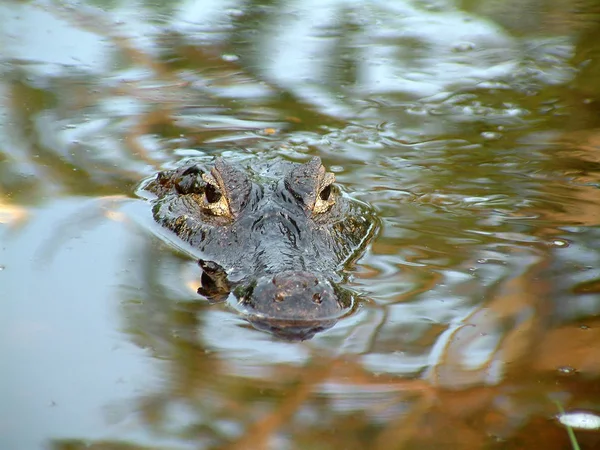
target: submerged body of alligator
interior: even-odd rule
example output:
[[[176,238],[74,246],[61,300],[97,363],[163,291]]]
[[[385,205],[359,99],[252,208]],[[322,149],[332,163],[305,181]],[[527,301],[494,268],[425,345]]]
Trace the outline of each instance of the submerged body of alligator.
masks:
[[[198,292],[211,300],[225,299],[233,293],[238,308],[255,327],[265,329],[287,339],[307,339],[319,331],[329,328],[341,317],[350,311],[354,302],[353,293],[339,286],[344,279],[341,274],[344,266],[358,257],[376,229],[374,216],[366,206],[341,194],[334,182],[334,174],[326,172],[318,157],[304,164],[278,161],[252,165],[245,170],[218,157],[213,164],[206,165],[189,163],[178,169],[161,172],[145,188],[156,195],[153,213],[156,221],[169,229],[201,252],[202,284]]]

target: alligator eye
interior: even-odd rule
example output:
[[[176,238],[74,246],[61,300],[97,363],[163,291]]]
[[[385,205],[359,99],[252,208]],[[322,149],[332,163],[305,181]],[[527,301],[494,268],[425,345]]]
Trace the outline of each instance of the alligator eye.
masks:
[[[205,197],[207,202],[211,204],[216,203],[219,201],[222,196],[220,192],[211,184],[207,184],[205,188],[205,193],[204,191]]]
[[[202,196],[201,203],[202,208],[207,212],[213,215],[220,216],[231,216],[231,214],[228,201],[225,195],[223,195],[221,189],[213,176],[209,174],[205,173],[201,176],[206,183],[204,188],[204,192]]]
[[[331,183],[324,187],[319,193],[315,202],[313,210],[313,213],[318,214],[327,212],[335,203],[335,196],[333,192],[334,188]]]

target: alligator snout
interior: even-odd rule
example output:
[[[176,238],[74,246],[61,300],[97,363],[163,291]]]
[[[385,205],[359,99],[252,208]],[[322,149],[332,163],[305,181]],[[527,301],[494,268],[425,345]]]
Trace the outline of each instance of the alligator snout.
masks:
[[[294,308],[295,313],[294,316],[297,317],[298,306],[303,306],[302,310],[306,309],[308,314],[312,311],[316,311],[322,309],[329,309],[335,305],[330,305],[331,302],[337,305],[334,292],[330,283],[325,280],[321,280],[315,275],[308,272],[296,271],[287,271],[273,276],[269,282],[268,277],[256,286],[254,290],[254,296],[260,298],[266,299],[276,304],[271,306],[284,312],[289,308]],[[322,317],[322,310],[317,314]]]
[[[325,278],[305,271],[286,271],[273,275],[267,275],[260,278],[254,288],[250,296],[244,303],[243,307],[248,318],[257,328],[264,329],[289,339],[296,340],[308,339],[318,332],[331,327],[338,320],[352,309],[353,303],[352,296],[340,289],[334,289],[333,285]]]

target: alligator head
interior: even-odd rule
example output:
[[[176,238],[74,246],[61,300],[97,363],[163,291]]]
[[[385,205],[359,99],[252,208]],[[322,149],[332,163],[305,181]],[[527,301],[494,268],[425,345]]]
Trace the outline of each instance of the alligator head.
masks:
[[[199,262],[202,272],[200,294],[213,301],[234,297],[236,306],[254,326],[290,340],[308,339],[318,332],[333,326],[339,318],[350,312],[354,305],[354,294],[338,285],[345,279],[341,274],[344,266],[358,257],[376,228],[373,214],[366,206],[343,195],[334,183],[335,177],[323,167],[320,159],[316,157],[304,164],[277,161],[244,170],[217,157],[212,166],[189,164],[178,169],[161,172],[146,188],[157,196],[153,211],[155,220],[198,249],[203,257]]]

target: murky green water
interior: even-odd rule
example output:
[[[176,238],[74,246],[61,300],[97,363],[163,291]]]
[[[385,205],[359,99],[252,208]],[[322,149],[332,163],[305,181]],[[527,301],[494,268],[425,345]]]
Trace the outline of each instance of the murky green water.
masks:
[[[566,429],[556,419],[558,407],[600,415],[600,193],[600,22],[597,2],[540,1],[502,2],[297,0],[293,1],[192,0],[184,2],[23,2],[0,0],[0,352],[3,370],[0,385],[0,448],[5,449],[305,449],[571,449]],[[209,305],[195,294],[199,271],[195,261],[152,222],[149,203],[135,195],[140,182],[186,157],[220,155],[236,161],[263,152],[302,162],[318,154],[348,192],[374,206],[382,222],[381,232],[355,267],[347,285],[365,295],[360,311],[308,342],[288,343],[256,330],[224,305]],[[598,431],[575,431],[581,448],[600,448]]]

